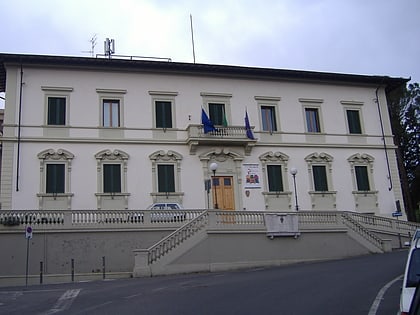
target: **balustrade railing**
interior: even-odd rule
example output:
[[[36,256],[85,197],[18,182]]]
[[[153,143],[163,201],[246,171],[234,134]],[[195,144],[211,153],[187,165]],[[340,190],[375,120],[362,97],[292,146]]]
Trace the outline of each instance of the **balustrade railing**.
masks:
[[[201,231],[207,226],[208,222],[209,212],[205,211],[191,221],[167,236],[157,243],[148,249],[148,263],[152,264],[174,248],[182,243],[186,240],[193,236],[200,231]]]

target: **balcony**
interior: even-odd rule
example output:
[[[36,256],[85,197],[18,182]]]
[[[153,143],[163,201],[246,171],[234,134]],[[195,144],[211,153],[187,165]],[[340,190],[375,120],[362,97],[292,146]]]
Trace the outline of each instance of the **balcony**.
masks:
[[[212,145],[221,146],[240,146],[244,147],[245,153],[246,155],[250,155],[253,147],[256,144],[257,140],[249,139],[246,134],[246,130],[244,126],[235,126],[217,127],[217,131],[205,133],[204,134],[203,125],[189,125],[187,129],[188,135],[187,142],[190,148],[190,154],[194,155],[196,152],[197,146],[208,146]]]

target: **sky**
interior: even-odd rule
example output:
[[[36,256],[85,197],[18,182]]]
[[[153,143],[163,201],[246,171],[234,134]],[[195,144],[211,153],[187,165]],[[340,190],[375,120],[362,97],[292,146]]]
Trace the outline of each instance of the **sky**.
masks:
[[[115,55],[139,56],[169,58],[175,62],[193,62],[192,32],[194,37],[195,62],[200,63],[344,73],[411,78],[411,82],[420,82],[420,0],[210,0],[59,0],[0,0],[1,23],[0,32],[0,53],[9,53],[76,56],[92,56],[92,38],[94,42],[93,56],[104,53],[104,42],[106,38],[115,39]]]

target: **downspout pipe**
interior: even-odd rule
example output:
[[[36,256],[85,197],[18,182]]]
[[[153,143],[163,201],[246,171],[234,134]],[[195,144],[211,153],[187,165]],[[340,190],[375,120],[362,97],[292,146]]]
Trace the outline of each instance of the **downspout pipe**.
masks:
[[[381,129],[383,144],[385,155],[387,167],[389,184],[388,189],[390,192],[393,188],[391,173],[387,148],[384,129],[383,123],[382,116],[379,99],[378,92],[380,88],[380,86],[379,85],[376,89],[375,93],[376,97],[376,101],[378,110],[379,117]]]
[[[23,84],[24,86],[23,77],[23,67],[21,63],[20,68],[20,81],[19,102],[18,123],[17,148],[17,152],[16,173],[16,191],[19,191],[19,186],[20,166],[20,157],[21,137],[21,126],[22,108],[22,104]]]

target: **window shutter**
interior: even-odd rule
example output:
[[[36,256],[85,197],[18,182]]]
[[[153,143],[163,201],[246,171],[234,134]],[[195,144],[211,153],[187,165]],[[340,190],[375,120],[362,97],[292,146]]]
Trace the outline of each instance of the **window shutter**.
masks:
[[[313,166],[313,170],[314,186],[315,191],[328,191],[328,185],[325,166]]]
[[[172,123],[171,102],[165,101],[156,101],[155,105],[156,115],[156,128],[172,128]]]
[[[355,110],[347,110],[347,116],[349,129],[349,133],[354,134],[361,134],[361,125],[360,120],[359,111]]]
[[[268,181],[269,191],[280,192],[284,191],[283,187],[282,174],[281,165],[267,165]]]
[[[65,165],[63,164],[47,164],[46,185],[46,193],[64,193],[65,191]]]
[[[48,100],[48,113],[47,124],[50,125],[65,125],[65,118],[66,112],[65,114],[66,104],[66,98],[62,97],[49,97]]]
[[[158,191],[161,192],[175,192],[174,168],[174,166],[172,165],[158,165]]]
[[[224,104],[214,103],[209,103],[209,110],[210,120],[212,121],[214,125],[223,125],[225,109],[224,108]]]
[[[358,191],[369,191],[370,189],[368,173],[367,168],[366,166],[355,166],[355,172],[356,176],[357,186]]]
[[[106,193],[116,193],[121,192],[121,165],[119,164],[104,164],[103,167],[103,192]]]

